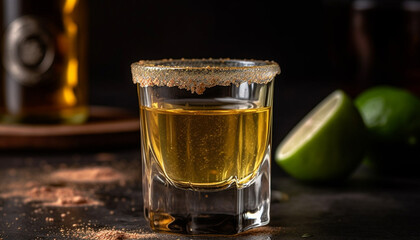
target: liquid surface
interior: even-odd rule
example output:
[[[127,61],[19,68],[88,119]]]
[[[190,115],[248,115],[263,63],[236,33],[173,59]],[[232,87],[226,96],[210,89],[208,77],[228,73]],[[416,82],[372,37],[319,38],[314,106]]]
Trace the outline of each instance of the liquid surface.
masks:
[[[263,160],[269,140],[270,126],[270,115],[271,107],[247,109],[197,110],[150,108],[145,107],[140,107],[145,142],[144,150],[152,152],[161,168],[169,180],[178,185],[201,188],[223,187],[235,183],[240,187],[248,182],[255,176],[260,165]],[[148,162],[154,159],[147,159]]]

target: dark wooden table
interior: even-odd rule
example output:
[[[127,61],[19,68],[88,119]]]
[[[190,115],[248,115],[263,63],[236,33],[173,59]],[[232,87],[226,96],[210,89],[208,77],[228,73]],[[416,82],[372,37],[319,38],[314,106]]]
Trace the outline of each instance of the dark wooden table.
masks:
[[[271,213],[271,221],[269,226],[227,238],[248,240],[261,239],[304,239],[420,239],[420,178],[405,176],[376,176],[368,169],[361,167],[346,183],[333,186],[311,186],[302,184],[290,178],[274,165],[272,173],[272,185],[273,195]],[[41,178],[56,168],[92,166],[110,166],[132,177],[123,185],[117,184],[110,186],[83,186],[83,188],[93,188],[96,197],[105,203],[103,206],[62,208],[56,207],[46,207],[40,210],[36,203],[26,203],[18,198],[0,198],[0,239],[6,240],[47,239],[87,239],[85,231],[99,231],[103,229],[118,229],[123,231],[140,233],[140,239],[224,239],[228,237],[216,237],[184,236],[165,234],[155,234],[150,230],[142,212],[142,200],[140,178],[141,165],[139,151],[135,149],[122,149],[113,151],[67,152],[48,152],[38,153],[30,152],[0,153],[0,195],[10,184]],[[65,218],[61,217],[63,213],[67,214]],[[55,221],[47,221],[51,217]]]

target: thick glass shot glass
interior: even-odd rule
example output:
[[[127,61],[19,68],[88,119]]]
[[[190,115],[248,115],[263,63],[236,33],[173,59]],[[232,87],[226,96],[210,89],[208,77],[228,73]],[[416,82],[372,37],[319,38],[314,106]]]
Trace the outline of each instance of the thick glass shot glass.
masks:
[[[281,72],[277,63],[270,61],[218,59],[189,59],[169,60],[140,61],[132,64],[133,81],[137,84],[140,109],[143,199],[145,216],[153,230],[186,234],[235,234],[256,227],[268,224],[270,217],[270,169],[273,84],[275,76]]]

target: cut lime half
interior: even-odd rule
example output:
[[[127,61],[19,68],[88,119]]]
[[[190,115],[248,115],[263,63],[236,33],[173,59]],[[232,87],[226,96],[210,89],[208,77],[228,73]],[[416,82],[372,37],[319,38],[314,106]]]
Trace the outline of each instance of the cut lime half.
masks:
[[[332,93],[314,108],[286,137],[278,147],[276,153],[276,162],[288,173],[297,179],[311,181],[324,181],[336,179],[343,179],[350,175],[360,163],[364,153],[366,134],[365,127],[360,115],[349,97],[342,90],[338,90]]]
[[[368,159],[367,163],[379,172],[395,174],[405,174],[409,173],[418,175],[418,168],[420,164],[420,100],[417,96],[405,89],[392,86],[375,86],[366,90],[356,97],[355,102],[356,107],[358,108],[367,128],[371,142],[368,151]]]

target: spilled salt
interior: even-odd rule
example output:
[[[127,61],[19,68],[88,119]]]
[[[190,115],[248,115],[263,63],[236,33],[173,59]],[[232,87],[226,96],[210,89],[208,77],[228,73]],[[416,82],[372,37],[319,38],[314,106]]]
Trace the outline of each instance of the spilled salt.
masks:
[[[62,187],[42,186],[38,186],[27,189],[20,189],[13,191],[1,194],[0,197],[18,197],[23,198],[23,202],[27,203],[34,202],[39,202],[45,206],[67,207],[76,206],[84,206],[101,205],[101,202],[89,197],[87,193],[73,189],[69,187]]]
[[[56,181],[62,182],[81,183],[108,183],[112,182],[125,181],[125,176],[118,171],[110,167],[96,166],[94,167],[90,167],[75,169],[64,169],[58,170],[50,174],[51,180]]]

